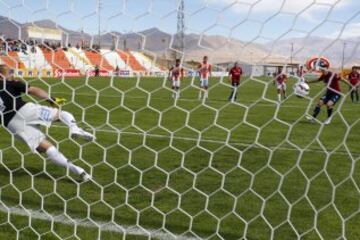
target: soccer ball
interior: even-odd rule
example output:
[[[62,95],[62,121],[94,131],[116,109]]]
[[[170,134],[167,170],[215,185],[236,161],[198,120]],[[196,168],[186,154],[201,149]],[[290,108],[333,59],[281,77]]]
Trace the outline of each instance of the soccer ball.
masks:
[[[303,82],[298,82],[300,83],[295,84],[294,88],[294,92],[296,96],[300,97],[304,97],[308,95],[309,95],[310,89],[309,85],[307,83]]]
[[[322,68],[329,68],[330,66],[330,62],[327,58],[323,57],[311,57],[306,63],[305,65],[308,70],[311,71],[318,71]]]

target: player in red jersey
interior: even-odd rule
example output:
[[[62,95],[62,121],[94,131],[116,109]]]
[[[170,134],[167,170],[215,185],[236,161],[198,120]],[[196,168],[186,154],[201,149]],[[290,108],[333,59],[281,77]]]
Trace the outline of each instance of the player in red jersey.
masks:
[[[200,77],[200,85],[201,89],[199,93],[199,99],[203,98],[202,97],[202,92],[204,92],[204,99],[207,99],[208,97],[208,93],[209,79],[211,76],[212,67],[208,62],[208,57],[206,56],[203,57],[203,61],[200,65],[199,63],[198,69]]]
[[[350,87],[351,93],[351,99],[353,103],[355,102],[355,98],[356,98],[356,102],[359,102],[359,92],[358,94],[360,79],[360,75],[355,66],[352,67],[352,72],[348,75],[348,79],[352,86]]]
[[[231,78],[232,91],[228,99],[230,101],[235,101],[237,98],[237,89],[240,83],[240,81],[242,73],[242,68],[238,65],[237,61],[231,69],[230,68],[229,75]]]
[[[184,75],[184,70],[181,66],[181,62],[180,59],[176,59],[175,65],[170,68],[169,73],[169,79],[171,79],[172,83],[172,88],[174,92],[172,96],[174,97],[172,98],[179,98],[179,96],[180,82]]]
[[[283,72],[283,67],[279,67],[278,70],[277,74],[274,80],[277,90],[278,98],[278,102],[281,102],[283,96],[283,99],[286,99],[286,83],[288,78],[286,74],[284,73]]]
[[[327,88],[326,93],[319,101],[314,110],[312,116],[306,116],[307,120],[313,121],[317,117],[320,112],[322,106],[325,105],[327,106],[327,113],[328,117],[324,122],[324,124],[330,124],[334,106],[340,100],[341,96],[340,81],[342,81],[351,86],[351,84],[345,79],[341,78],[340,74],[334,73],[328,70],[329,66],[327,62],[320,61],[318,64],[321,75],[318,79],[314,80],[309,80],[305,83],[312,83],[321,81],[325,83]]]

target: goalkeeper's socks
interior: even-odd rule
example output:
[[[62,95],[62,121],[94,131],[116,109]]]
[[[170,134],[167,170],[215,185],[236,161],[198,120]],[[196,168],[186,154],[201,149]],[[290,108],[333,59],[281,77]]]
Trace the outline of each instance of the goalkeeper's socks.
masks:
[[[354,91],[351,91],[351,95],[350,93],[351,97],[352,103],[354,103]]]
[[[317,105],[314,110],[313,117],[316,118],[320,112],[321,108],[319,105]]]
[[[48,148],[46,152],[47,155],[50,160],[54,163],[60,166],[62,166],[68,168],[69,168],[70,171],[78,175],[79,175],[84,172],[84,171],[85,170],[80,167],[76,166],[70,162],[68,160],[65,156],[61,153],[53,146],[49,148]]]
[[[70,128],[78,127],[77,126],[74,116],[71,113],[64,111],[59,111],[59,118],[61,122],[62,122]]]
[[[329,119],[331,117],[333,112],[333,108],[328,108],[327,110],[328,116]]]
[[[281,102],[281,94],[278,94],[278,101]]]

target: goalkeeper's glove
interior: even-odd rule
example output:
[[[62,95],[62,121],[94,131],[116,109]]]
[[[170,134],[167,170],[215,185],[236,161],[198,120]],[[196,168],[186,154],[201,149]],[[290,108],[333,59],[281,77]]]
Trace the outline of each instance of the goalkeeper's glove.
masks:
[[[48,98],[48,102],[53,106],[57,106],[57,107],[61,106],[65,104],[67,100],[64,98],[53,97],[49,99]]]

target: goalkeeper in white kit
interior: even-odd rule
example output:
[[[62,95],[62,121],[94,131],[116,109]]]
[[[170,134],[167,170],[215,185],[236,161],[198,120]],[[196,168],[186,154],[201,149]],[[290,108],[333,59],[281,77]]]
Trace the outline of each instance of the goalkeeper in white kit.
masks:
[[[17,138],[25,142],[33,152],[45,153],[50,160],[56,164],[67,168],[72,172],[80,177],[82,181],[87,181],[91,179],[90,175],[86,173],[84,169],[71,163],[54,145],[47,140],[45,135],[40,131],[40,126],[50,127],[53,122],[60,121],[69,127],[71,137],[81,137],[89,141],[95,140],[94,135],[81,129],[76,123],[74,116],[70,113],[56,108],[44,106],[29,102],[24,102],[22,98],[23,93],[46,100],[53,105],[61,105],[66,99],[55,98],[51,98],[48,93],[38,87],[28,86],[22,82],[14,80],[10,80],[9,68],[4,65],[0,65],[0,110],[1,124],[5,127]]]

